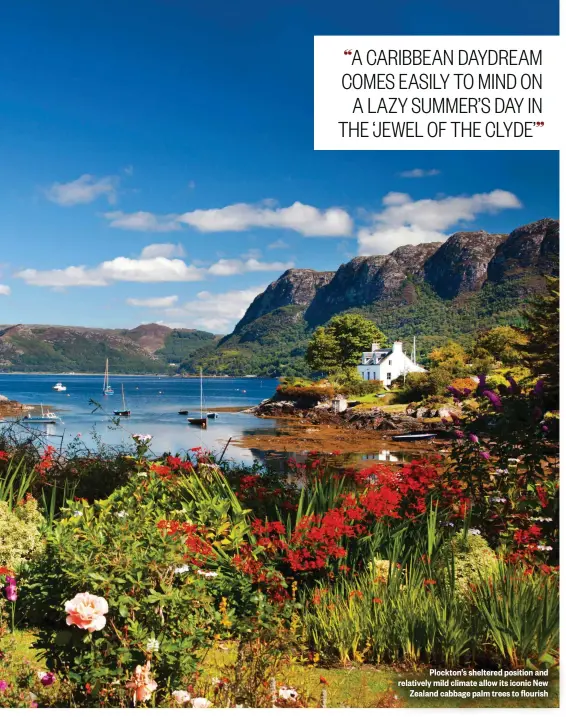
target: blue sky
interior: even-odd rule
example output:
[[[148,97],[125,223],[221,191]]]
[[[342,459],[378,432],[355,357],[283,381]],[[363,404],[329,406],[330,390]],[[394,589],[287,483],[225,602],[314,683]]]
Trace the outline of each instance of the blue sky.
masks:
[[[501,232],[558,212],[558,152],[314,152],[312,148],[312,39],[314,34],[556,34],[558,27],[557,1],[477,0],[471,5],[440,0],[400,0],[392,5],[366,0],[351,4],[329,0],[216,1],[162,0],[81,0],[29,0],[0,9],[0,213],[0,323],[49,323],[126,328],[150,321],[228,332],[254,296],[289,266],[333,269],[359,253],[385,253],[402,244],[441,239],[454,231],[479,228]]]

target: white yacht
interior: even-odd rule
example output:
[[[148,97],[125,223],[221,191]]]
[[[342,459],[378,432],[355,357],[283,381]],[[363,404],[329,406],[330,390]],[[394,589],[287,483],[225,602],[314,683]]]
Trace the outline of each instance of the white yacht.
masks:
[[[57,382],[53,387],[52,386],[53,390],[60,392],[64,392],[67,390],[65,386],[60,382]]]
[[[41,416],[35,416],[31,414],[27,414],[24,418],[21,419],[22,423],[33,424],[53,424],[57,423],[61,421],[60,417],[51,411],[44,411],[43,404],[41,404]]]

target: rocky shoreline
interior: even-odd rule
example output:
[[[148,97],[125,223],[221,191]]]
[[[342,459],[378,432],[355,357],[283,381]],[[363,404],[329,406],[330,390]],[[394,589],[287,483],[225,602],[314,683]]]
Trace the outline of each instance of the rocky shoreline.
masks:
[[[13,417],[17,417],[21,415],[32,407],[23,404],[17,401],[10,400],[6,396],[0,395],[0,418]]]
[[[324,403],[310,408],[299,407],[294,401],[267,399],[248,411],[259,417],[272,418],[290,418],[297,419],[304,424],[376,432],[378,437],[386,440],[397,434],[427,432],[436,432],[439,438],[450,437],[451,431],[442,421],[450,411],[446,410],[425,411],[413,410],[409,405],[407,413],[393,413],[374,407],[364,410],[351,405],[338,412]]]

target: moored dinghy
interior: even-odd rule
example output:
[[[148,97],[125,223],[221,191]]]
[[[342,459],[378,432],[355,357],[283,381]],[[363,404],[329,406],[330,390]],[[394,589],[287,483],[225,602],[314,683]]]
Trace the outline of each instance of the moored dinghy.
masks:
[[[409,441],[430,440],[434,439],[437,435],[434,433],[411,433],[407,434],[392,436],[392,440],[397,441]]]

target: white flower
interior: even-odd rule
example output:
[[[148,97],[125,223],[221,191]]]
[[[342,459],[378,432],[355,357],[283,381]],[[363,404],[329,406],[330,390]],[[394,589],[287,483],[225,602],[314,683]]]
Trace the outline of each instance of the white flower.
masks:
[[[40,679],[40,681],[43,677],[47,676],[48,673],[44,671],[38,671],[37,674],[38,679]]]
[[[207,578],[213,577],[217,577],[219,573],[212,571],[204,571],[200,569],[196,571],[198,574],[203,576]]]
[[[151,638],[147,641],[146,645],[147,651],[152,652],[156,652],[159,650],[159,646],[160,644],[158,640],[153,638]]]
[[[182,574],[190,570],[189,566],[187,565],[182,565],[182,566],[175,568],[174,571],[175,574]]]
[[[297,691],[291,688],[284,687],[279,689],[279,698],[282,699],[292,701],[296,701],[298,695]]]
[[[151,441],[152,437],[151,435],[147,434],[133,434],[132,437],[135,441],[142,442],[147,442]]]
[[[481,531],[478,529],[471,529],[467,532],[472,535],[481,535]]]
[[[172,692],[173,697],[178,704],[185,704],[191,700],[191,694],[185,690],[177,690]]]
[[[82,516],[82,511],[77,510],[73,512],[73,516],[78,517],[78,516]]]
[[[552,551],[553,548],[550,546],[546,546],[541,544],[537,546],[537,549],[543,551]]]
[[[123,518],[127,516],[127,512],[123,510],[116,513],[116,516],[120,518]]]
[[[213,706],[213,703],[208,700],[207,698],[203,697],[196,698],[192,698],[191,703],[193,708],[209,708]]]

